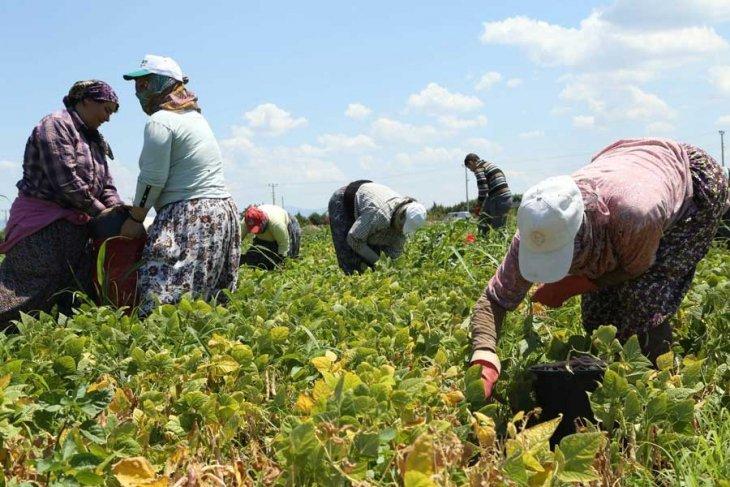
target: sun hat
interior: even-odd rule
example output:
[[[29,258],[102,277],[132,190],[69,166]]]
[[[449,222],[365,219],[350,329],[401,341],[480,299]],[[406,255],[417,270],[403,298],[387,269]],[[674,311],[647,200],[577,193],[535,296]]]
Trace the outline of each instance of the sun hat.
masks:
[[[546,179],[526,191],[523,196],[517,214],[517,224],[520,236],[519,255],[519,264],[520,272],[525,279],[531,282],[549,283],[558,281],[568,274],[572,262],[574,249],[574,239],[582,224],[584,213],[584,204],[579,188],[570,176],[559,176]]]
[[[244,216],[244,220],[247,228],[251,233],[257,234],[261,232],[268,221],[268,217],[264,211],[259,208],[255,206],[251,206],[246,209]]]
[[[405,219],[403,227],[403,234],[410,234],[414,232],[425,223],[427,212],[425,207],[421,203],[413,202],[405,206]]]
[[[173,78],[183,83],[187,82],[187,77],[184,76],[180,66],[175,60],[169,57],[160,56],[151,54],[146,54],[140,64],[140,68],[123,75],[124,80],[130,80],[151,74],[157,74]]]

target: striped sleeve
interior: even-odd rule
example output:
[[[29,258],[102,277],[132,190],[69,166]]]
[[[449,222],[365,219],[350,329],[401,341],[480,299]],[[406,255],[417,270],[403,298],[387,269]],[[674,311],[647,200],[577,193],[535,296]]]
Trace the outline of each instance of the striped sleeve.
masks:
[[[477,201],[479,206],[483,203],[487,196],[489,192],[489,186],[487,176],[485,172],[481,167],[475,173],[477,185],[478,193],[478,197]]]

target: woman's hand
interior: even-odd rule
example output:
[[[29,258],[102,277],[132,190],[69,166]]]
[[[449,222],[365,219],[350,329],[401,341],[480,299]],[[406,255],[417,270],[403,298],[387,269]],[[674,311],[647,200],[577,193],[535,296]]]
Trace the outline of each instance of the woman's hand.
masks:
[[[537,302],[552,308],[557,308],[563,305],[564,302],[571,297],[589,292],[595,291],[599,288],[594,282],[583,276],[573,276],[569,275],[559,281],[552,283],[540,285],[532,297],[533,301]]]
[[[120,235],[127,238],[134,239],[142,237],[146,232],[143,224],[135,221],[131,218],[128,218],[122,226],[121,230]]]

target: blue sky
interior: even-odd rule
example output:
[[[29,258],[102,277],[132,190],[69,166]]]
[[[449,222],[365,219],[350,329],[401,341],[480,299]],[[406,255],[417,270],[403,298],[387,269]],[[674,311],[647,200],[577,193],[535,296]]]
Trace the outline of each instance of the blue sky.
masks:
[[[362,2],[137,2],[0,2],[0,62],[5,73],[0,79],[0,194],[14,195],[26,139],[39,118],[61,107],[61,98],[76,79],[97,78],[111,82],[121,97],[121,110],[101,129],[117,156],[110,164],[122,196],[131,200],[145,119],[130,85],[120,75],[136,67],[145,53],[173,56],[181,65],[223,149],[229,185],[238,205],[271,200],[267,183],[276,183],[287,207],[324,208],[332,191],[348,181],[368,177],[426,202],[457,202],[464,196],[463,156],[469,151],[502,165],[517,193],[549,175],[568,173],[587,163],[591,154],[621,137],[666,136],[691,142],[720,157],[718,129],[730,128],[730,0],[608,0],[604,1]],[[475,196],[474,181],[469,179],[471,198]],[[0,209],[10,205],[0,199]]]

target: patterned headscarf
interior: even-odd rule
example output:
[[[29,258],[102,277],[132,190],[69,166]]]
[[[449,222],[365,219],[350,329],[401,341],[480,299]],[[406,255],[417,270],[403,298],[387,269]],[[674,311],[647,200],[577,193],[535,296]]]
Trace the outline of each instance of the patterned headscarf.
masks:
[[[84,99],[90,99],[99,102],[112,102],[116,104],[118,111],[119,105],[119,101],[116,93],[110,85],[101,80],[87,80],[77,81],[70,89],[68,94],[63,99],[64,106],[67,108],[72,108],[78,103]]]
[[[199,112],[201,111],[197,103],[197,96],[191,91],[186,89],[183,83],[171,77],[157,74],[150,74],[148,77],[148,87],[143,91],[135,93],[145,113],[151,115],[159,110],[180,111],[195,110]]]

